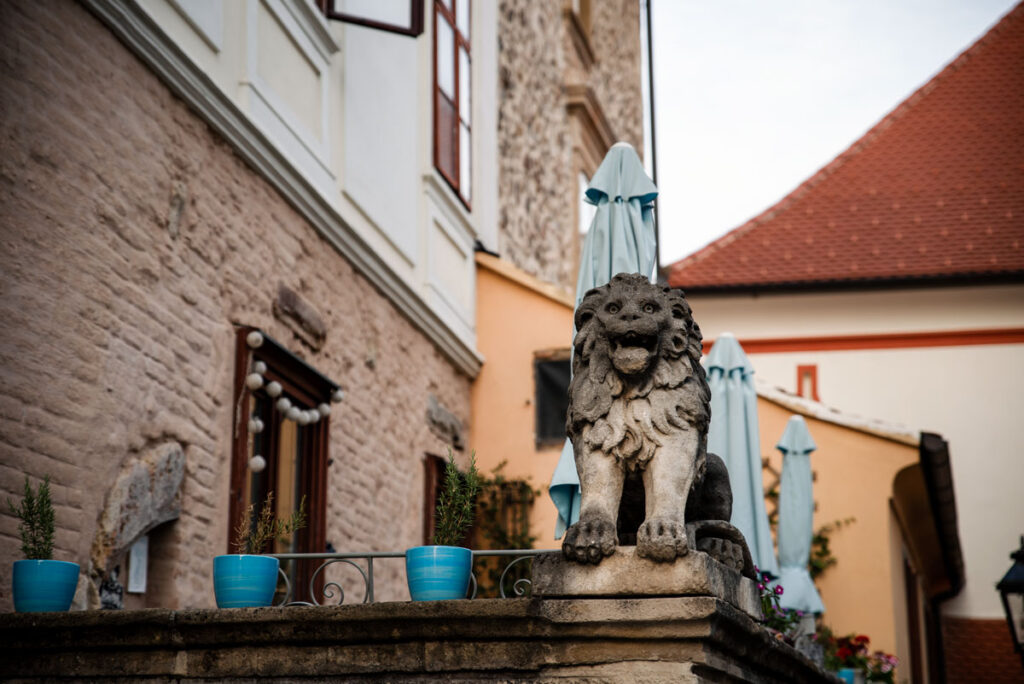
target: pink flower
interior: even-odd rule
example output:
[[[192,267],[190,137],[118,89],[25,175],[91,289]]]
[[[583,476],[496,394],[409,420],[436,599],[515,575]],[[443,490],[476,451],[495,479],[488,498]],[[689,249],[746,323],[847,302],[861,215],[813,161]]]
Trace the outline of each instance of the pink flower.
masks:
[[[774,588],[774,593],[779,596],[783,595],[784,591],[782,586],[777,584]]]

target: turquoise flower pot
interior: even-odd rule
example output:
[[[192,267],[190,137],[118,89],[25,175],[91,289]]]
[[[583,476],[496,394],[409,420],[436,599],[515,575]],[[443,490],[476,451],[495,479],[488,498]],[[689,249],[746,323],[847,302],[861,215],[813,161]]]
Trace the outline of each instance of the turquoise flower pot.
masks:
[[[469,587],[472,562],[472,552],[467,548],[446,546],[421,546],[408,549],[406,555],[407,582],[412,600],[417,601],[459,599],[465,598]]]
[[[67,611],[70,607],[77,585],[80,568],[77,563],[54,560],[20,560],[14,562],[12,581],[15,612],[40,612]]]
[[[279,559],[270,556],[233,554],[216,556],[213,560],[214,591],[218,608],[258,607],[271,606],[278,579]]]

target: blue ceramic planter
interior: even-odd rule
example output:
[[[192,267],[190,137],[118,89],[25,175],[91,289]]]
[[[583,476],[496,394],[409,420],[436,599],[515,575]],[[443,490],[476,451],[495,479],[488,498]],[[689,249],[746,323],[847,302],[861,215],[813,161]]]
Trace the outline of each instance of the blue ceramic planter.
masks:
[[[269,556],[232,554],[216,556],[213,560],[214,589],[217,606],[222,608],[271,606],[277,583],[279,563],[278,559]]]
[[[413,601],[460,599],[465,598],[468,590],[472,563],[472,554],[470,550],[462,547],[440,546],[421,546],[408,549],[406,553],[407,580],[411,597]]]
[[[13,576],[12,580],[14,605],[17,612],[40,612],[65,611],[69,609],[75,593],[80,569],[77,563],[54,560],[21,560],[13,562]]]

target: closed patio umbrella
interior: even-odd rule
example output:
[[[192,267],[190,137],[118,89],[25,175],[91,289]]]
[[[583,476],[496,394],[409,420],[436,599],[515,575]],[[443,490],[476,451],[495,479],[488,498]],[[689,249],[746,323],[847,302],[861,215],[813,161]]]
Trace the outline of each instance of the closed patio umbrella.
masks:
[[[647,176],[637,153],[629,143],[619,142],[612,146],[591,180],[586,193],[586,201],[596,206],[596,212],[583,244],[575,301],[577,307],[588,290],[608,283],[618,273],[639,273],[651,279],[655,268],[656,251],[652,203],[659,191]],[[580,487],[571,443],[567,438],[549,487],[549,494],[558,511],[554,538],[559,539],[568,527],[579,519]]]
[[[712,347],[705,361],[711,394],[711,420],[708,437],[707,451],[721,457],[727,466],[733,496],[732,523],[745,537],[754,562],[762,570],[777,576],[778,572],[764,499],[757,410],[757,397],[753,382],[753,368],[739,343],[731,333],[722,333]]]
[[[780,569],[777,583],[785,588],[779,604],[784,608],[795,609],[810,613],[824,613],[824,606],[807,568],[811,548],[814,504],[810,455],[816,448],[803,416],[793,416],[789,420],[776,448],[784,454],[779,499],[778,552]]]

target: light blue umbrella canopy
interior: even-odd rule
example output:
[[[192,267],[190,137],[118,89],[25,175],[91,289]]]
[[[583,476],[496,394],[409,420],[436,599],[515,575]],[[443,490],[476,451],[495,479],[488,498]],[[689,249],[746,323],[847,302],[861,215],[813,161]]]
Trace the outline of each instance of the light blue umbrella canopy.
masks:
[[[727,465],[733,497],[732,523],[744,535],[755,563],[760,569],[777,576],[778,572],[770,529],[765,505],[757,412],[757,397],[753,382],[753,368],[739,343],[731,333],[722,333],[713,345],[705,361],[711,394],[711,420],[709,429],[707,451],[719,455]]]
[[[813,613],[824,613],[824,606],[807,568],[811,547],[814,503],[810,455],[816,448],[803,416],[791,416],[776,447],[783,455],[779,502],[778,550],[780,570],[777,584],[785,588],[779,604],[783,607]]]
[[[596,206],[596,212],[584,242],[576,290],[575,303],[577,307],[588,290],[608,283],[618,273],[639,273],[651,279],[655,270],[656,248],[652,203],[659,191],[646,174],[639,156],[629,143],[620,142],[612,146],[591,180],[586,193],[586,201]],[[580,488],[572,446],[567,438],[549,487],[549,494],[558,511],[554,538],[561,538],[568,526],[579,520]],[[571,334],[575,338],[575,326]]]

